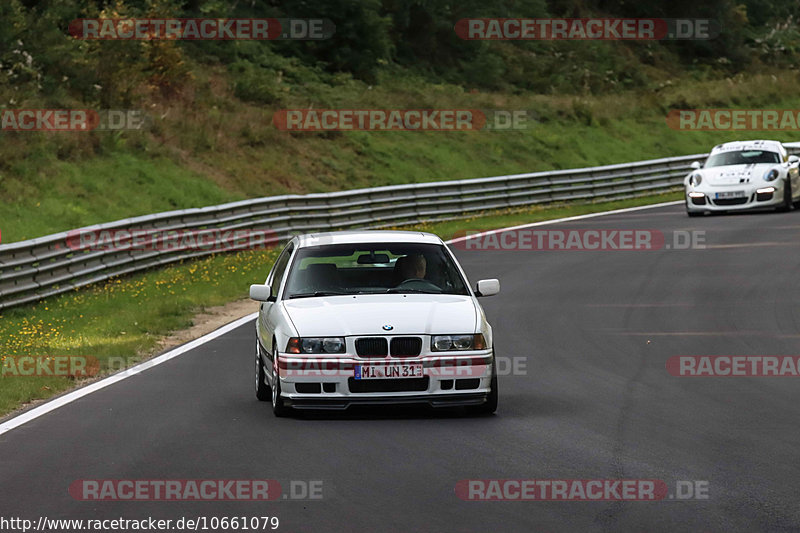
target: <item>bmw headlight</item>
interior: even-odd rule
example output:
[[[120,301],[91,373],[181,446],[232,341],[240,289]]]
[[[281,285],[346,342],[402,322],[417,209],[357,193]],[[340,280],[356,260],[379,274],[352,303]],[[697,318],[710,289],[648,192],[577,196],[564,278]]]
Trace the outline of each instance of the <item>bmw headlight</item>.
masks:
[[[476,334],[472,335],[440,335],[431,337],[431,351],[448,351],[471,350],[481,350],[486,348],[485,340],[482,334]]]
[[[764,180],[770,182],[768,181],[773,181],[779,177],[779,173],[778,169],[773,168],[765,173],[764,176]]]
[[[302,353],[320,353],[322,350],[322,339],[318,338],[308,338],[304,339],[301,339],[300,346]]]
[[[700,185],[702,182],[702,175],[699,173],[694,173],[690,176],[689,180],[689,184],[695,187]]]
[[[287,348],[287,353],[298,354],[320,354],[341,353],[345,353],[345,339],[341,337],[318,337],[316,338],[291,338],[288,343]]]

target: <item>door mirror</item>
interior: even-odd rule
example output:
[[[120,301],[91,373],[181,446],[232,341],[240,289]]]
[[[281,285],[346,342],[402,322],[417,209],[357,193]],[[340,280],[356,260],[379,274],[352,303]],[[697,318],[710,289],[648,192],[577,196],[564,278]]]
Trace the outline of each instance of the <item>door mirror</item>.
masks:
[[[272,296],[270,286],[261,284],[254,284],[250,286],[250,298],[254,300],[263,302],[270,301]]]
[[[799,157],[796,155],[790,155],[788,158],[789,165],[790,164],[794,164],[800,161],[800,157]]]
[[[690,167],[695,170],[700,169],[702,165],[701,164],[700,162],[696,161],[695,161],[691,163]]]
[[[491,296],[500,293],[500,285],[499,280],[495,279],[485,279],[477,282],[476,289],[476,296],[480,297],[485,296]]]

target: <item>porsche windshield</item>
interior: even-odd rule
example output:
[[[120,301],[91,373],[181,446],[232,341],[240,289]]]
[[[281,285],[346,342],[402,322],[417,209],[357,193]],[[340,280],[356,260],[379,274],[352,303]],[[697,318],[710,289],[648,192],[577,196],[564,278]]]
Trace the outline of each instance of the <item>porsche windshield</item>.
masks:
[[[287,283],[286,298],[296,298],[352,294],[403,293],[452,294],[465,295],[469,294],[463,279],[453,260],[442,245],[433,244],[395,243],[365,243],[355,244],[327,245],[301,248],[293,261]]]
[[[780,163],[781,159],[779,154],[775,152],[762,150],[741,150],[737,151],[721,152],[710,156],[706,162],[704,168],[735,165],[742,165],[762,163]]]

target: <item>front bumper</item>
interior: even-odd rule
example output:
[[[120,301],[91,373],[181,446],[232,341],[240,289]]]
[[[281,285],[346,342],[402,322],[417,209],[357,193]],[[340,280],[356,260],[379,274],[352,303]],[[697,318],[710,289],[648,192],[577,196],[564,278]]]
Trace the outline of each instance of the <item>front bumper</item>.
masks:
[[[293,397],[284,399],[284,404],[295,409],[324,410],[344,410],[353,405],[399,405],[422,404],[437,408],[480,405],[486,402],[487,393],[479,393],[475,394],[457,394],[437,395],[433,394],[391,397],[373,397],[369,398],[359,397],[353,397],[337,399],[326,399]]]
[[[302,409],[346,409],[352,405],[425,404],[436,407],[479,405],[485,402],[490,391],[494,357],[491,349],[458,353],[449,353],[435,356],[362,358],[352,355],[337,357],[307,357],[290,354],[279,354],[277,368],[282,398],[287,406]],[[422,377],[402,378],[356,379],[355,366],[364,364],[387,366],[422,364]]]
[[[687,187],[685,191],[686,206],[688,211],[693,212],[718,211],[729,211],[778,207],[783,203],[784,187],[784,181],[779,179],[771,182],[763,182],[757,185],[743,184],[739,186],[717,187],[702,186],[696,187]],[[742,196],[734,198],[718,198],[717,193],[725,193],[732,191],[741,191]]]

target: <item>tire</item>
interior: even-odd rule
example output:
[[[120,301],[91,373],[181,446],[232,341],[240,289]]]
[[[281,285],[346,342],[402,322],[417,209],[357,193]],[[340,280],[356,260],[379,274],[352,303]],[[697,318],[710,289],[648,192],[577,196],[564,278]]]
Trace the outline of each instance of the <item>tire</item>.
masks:
[[[256,344],[255,369],[255,386],[256,396],[259,401],[270,401],[271,397],[270,389],[266,382],[266,377],[263,363],[261,360],[260,353],[259,342],[257,339]]]
[[[273,412],[276,417],[285,417],[291,414],[292,409],[286,406],[281,395],[280,379],[279,378],[277,364],[277,350],[273,343],[274,364],[273,365],[273,383],[271,389],[271,399]]]
[[[490,384],[490,392],[487,397],[485,403],[470,408],[470,413],[478,415],[492,415],[497,411],[499,395],[498,382],[496,371],[496,362],[492,369],[492,376]]]
[[[794,203],[792,199],[792,194],[791,183],[788,179],[784,187],[784,194],[783,203],[779,206],[777,210],[781,212],[787,212],[792,210],[794,206]]]

